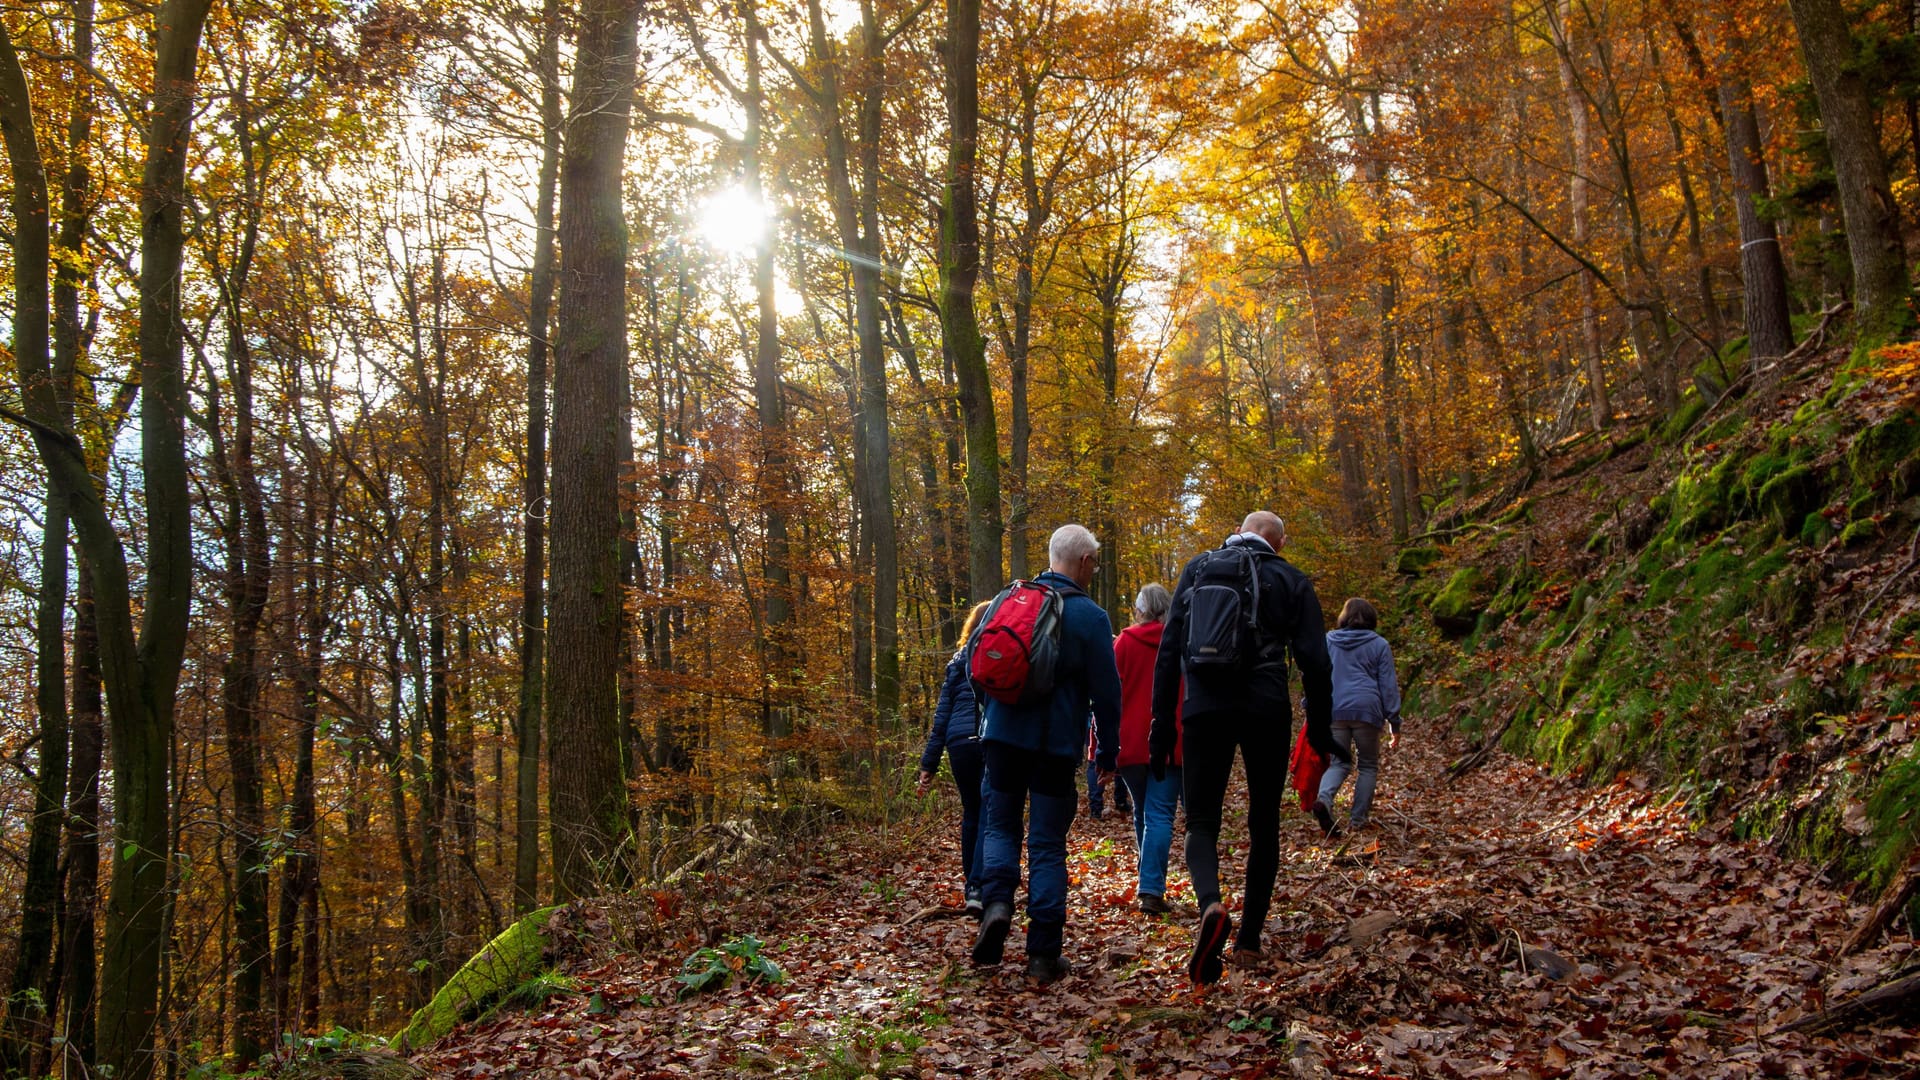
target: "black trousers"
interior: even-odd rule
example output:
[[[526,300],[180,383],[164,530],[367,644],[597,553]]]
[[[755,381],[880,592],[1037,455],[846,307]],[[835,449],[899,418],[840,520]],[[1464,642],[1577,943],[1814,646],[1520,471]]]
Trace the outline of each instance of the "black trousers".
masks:
[[[1249,856],[1241,921],[1236,936],[1236,948],[1257,951],[1277,878],[1279,841],[1279,810],[1285,790],[1292,731],[1288,717],[1226,712],[1185,718],[1183,723],[1184,789],[1187,829],[1184,852],[1201,911],[1221,898],[1218,849],[1223,805],[1237,748],[1242,759],[1248,787]]]

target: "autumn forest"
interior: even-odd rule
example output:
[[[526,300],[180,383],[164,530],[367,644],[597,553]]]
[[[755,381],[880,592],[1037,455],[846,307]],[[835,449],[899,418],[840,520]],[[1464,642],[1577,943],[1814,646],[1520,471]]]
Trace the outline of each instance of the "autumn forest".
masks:
[[[687,859],[701,827],[748,819],[770,833],[895,814],[968,606],[1045,567],[1047,534],[1077,520],[1104,545],[1093,594],[1122,627],[1132,596],[1263,506],[1286,518],[1292,554],[1337,601],[1471,497],[1523,488],[1575,436],[1689,422],[1782,358],[1839,343],[1859,354],[1910,334],[1908,236],[1920,213],[1920,45],[1908,5],[1834,0],[940,0],[339,0],[45,0],[0,10],[7,368],[0,408],[0,928],[0,1076],[178,1076],[204,1061],[243,1071],[295,1032],[392,1031],[484,943],[531,907],[659,881]]]

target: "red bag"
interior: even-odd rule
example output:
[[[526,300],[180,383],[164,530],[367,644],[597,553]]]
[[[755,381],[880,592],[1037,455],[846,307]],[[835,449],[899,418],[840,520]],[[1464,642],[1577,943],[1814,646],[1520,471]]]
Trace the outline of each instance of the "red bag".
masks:
[[[1296,742],[1291,758],[1292,784],[1299,796],[1302,811],[1310,813],[1317,799],[1318,788],[1329,764],[1328,760],[1317,753],[1309,743],[1306,730],[1303,725]]]
[[[1052,693],[1065,596],[1080,593],[1079,589],[1058,589],[1042,583],[1016,580],[995,598],[968,648],[968,672],[973,682],[990,697],[1007,704],[1032,704]]]

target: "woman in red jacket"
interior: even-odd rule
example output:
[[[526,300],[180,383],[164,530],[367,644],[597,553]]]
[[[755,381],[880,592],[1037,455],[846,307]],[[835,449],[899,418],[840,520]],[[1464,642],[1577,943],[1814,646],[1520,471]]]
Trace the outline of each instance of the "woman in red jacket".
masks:
[[[1140,911],[1154,915],[1172,911],[1164,896],[1174,821],[1183,794],[1180,742],[1176,737],[1173,760],[1162,777],[1150,777],[1148,744],[1155,665],[1165,620],[1171,605],[1171,594],[1160,584],[1148,584],[1140,590],[1134,603],[1134,622],[1115,639],[1114,650],[1122,688],[1122,711],[1118,771],[1131,793],[1139,868],[1137,894]]]

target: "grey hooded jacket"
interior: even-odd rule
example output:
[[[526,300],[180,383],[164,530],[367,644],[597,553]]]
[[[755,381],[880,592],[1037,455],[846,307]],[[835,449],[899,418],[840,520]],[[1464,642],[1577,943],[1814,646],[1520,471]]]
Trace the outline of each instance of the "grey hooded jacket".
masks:
[[[1368,629],[1339,629],[1325,635],[1332,664],[1332,717],[1334,721],[1363,722],[1376,726],[1386,723],[1397,733],[1399,729],[1401,704],[1390,645],[1378,633]]]

